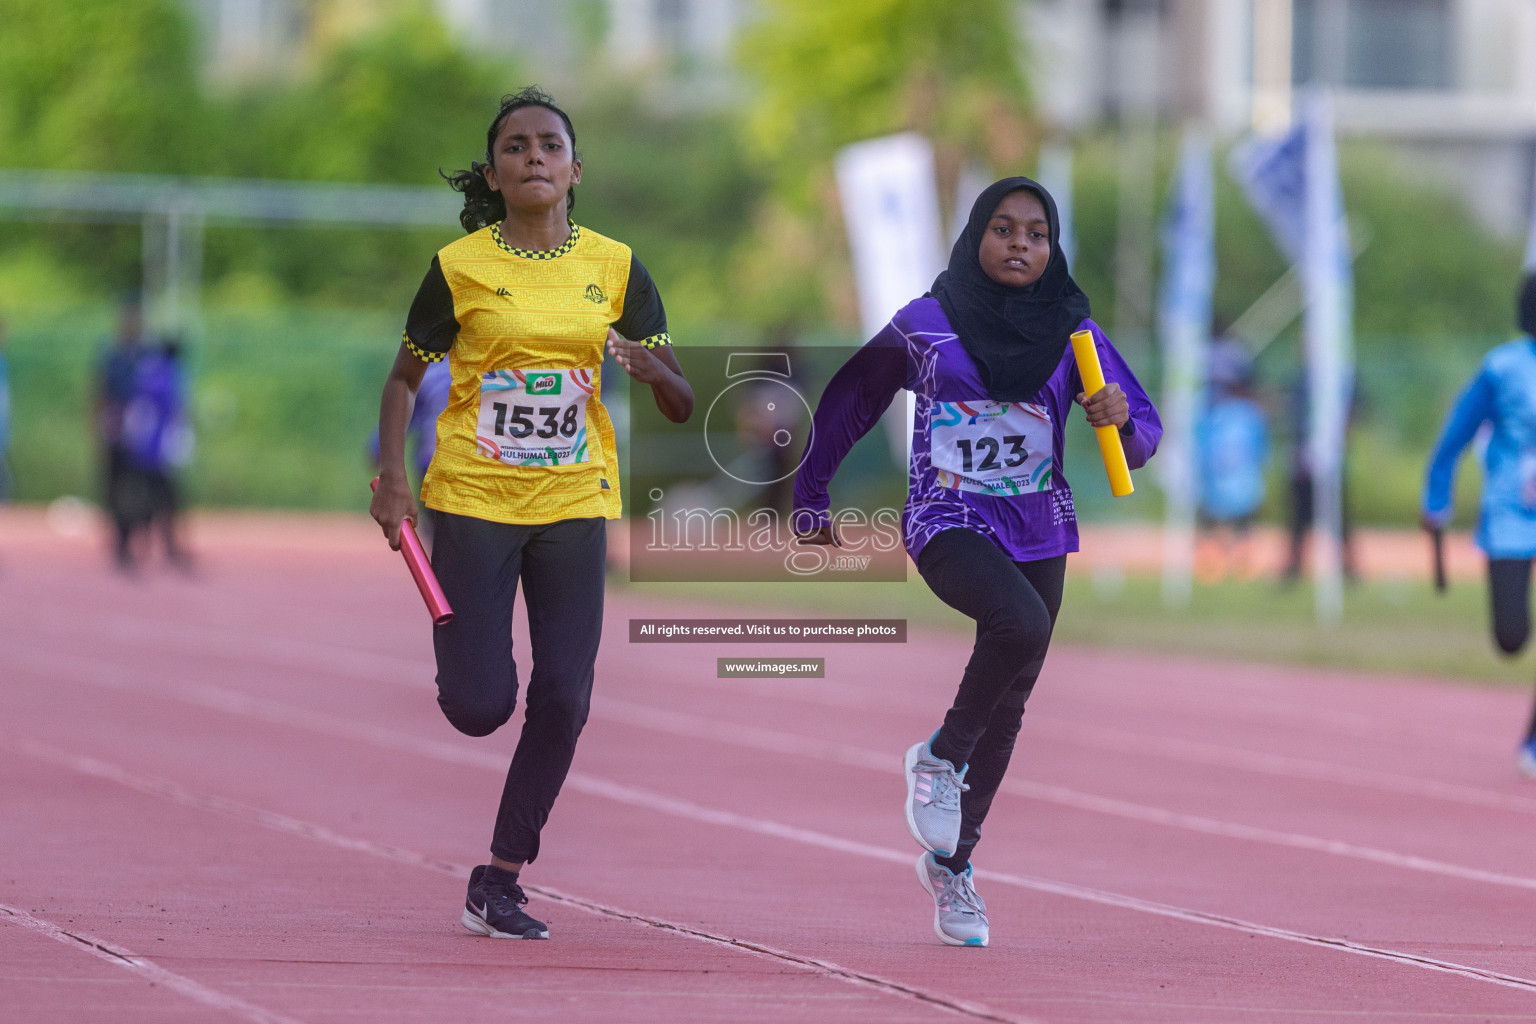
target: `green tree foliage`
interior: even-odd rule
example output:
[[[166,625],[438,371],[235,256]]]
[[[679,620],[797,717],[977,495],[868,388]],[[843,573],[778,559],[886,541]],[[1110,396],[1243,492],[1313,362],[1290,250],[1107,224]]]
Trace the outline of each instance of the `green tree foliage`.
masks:
[[[299,74],[210,89],[200,87],[194,31],[179,0],[62,0],[52,7],[22,0],[0,0],[0,162],[11,166],[225,175],[236,178],[383,182],[447,187],[438,174],[484,158],[486,128],[502,95],[529,83],[517,60],[480,56],[460,45],[424,1],[398,0],[367,30],[310,54]],[[576,123],[587,172],[578,213],[583,223],[632,243],[665,289],[669,310],[684,326],[744,317],[732,301],[729,268],[732,248],[746,233],[762,194],[762,176],[752,170],[733,122],[723,115],[663,115],[643,110],[625,82],[589,86],[585,105],[562,96]],[[296,300],[405,309],[432,252],[461,233],[450,219],[438,230],[400,232],[335,228],[209,228],[206,238],[205,282],[210,299],[267,303]],[[0,296],[32,290],[38,264],[50,264],[65,293],[83,290],[101,297],[139,281],[138,225],[9,225],[0,240]]]
[[[0,150],[6,165],[129,172],[186,172],[208,166],[197,153],[195,128],[203,112],[194,69],[193,34],[178,0],[0,0]]]
[[[131,172],[196,173],[208,169],[210,153],[197,145],[197,131],[205,109],[196,84],[193,33],[178,0],[0,0],[0,163],[9,167]],[[97,224],[9,225],[0,237],[0,263],[12,264],[15,285],[0,292],[33,295],[62,295],[82,286],[108,292],[137,283],[138,231]]]
[[[285,88],[257,87],[230,101],[225,126],[225,172],[237,175],[322,180],[431,184],[439,182],[437,170],[467,167],[470,159],[484,159],[484,131],[499,98],[518,79],[516,66],[497,66],[467,54],[437,18],[422,10],[408,9],[325,55],[314,73]]]
[[[962,165],[978,161],[1000,168],[1021,169],[1031,146],[1026,87],[1019,69],[1015,5],[1004,0],[764,0],[761,20],[740,45],[740,65],[755,85],[745,118],[745,133],[754,154],[763,160],[773,185],[773,199],[759,210],[756,235],[738,255],[738,293],[744,308],[763,321],[799,325],[830,316],[850,326],[855,322],[845,250],[829,162],[841,145],[901,130],[920,130],[938,144],[940,187],[949,193]]]
[[[232,91],[201,90],[195,34],[185,4],[172,0],[0,0],[0,153],[8,166],[99,171],[226,175],[247,178],[440,184],[437,169],[463,167],[484,152],[484,130],[502,93],[520,84],[516,68],[475,58],[462,49],[423,4],[400,4],[373,29],[319,54],[310,72],[290,81],[258,81]],[[408,302],[429,253],[459,233],[449,222],[438,232],[213,228],[208,232],[206,278],[215,293],[228,277],[269,296],[309,297],[351,305]],[[140,246],[136,226],[51,224],[13,226],[0,244],[0,263],[48,261],[78,288],[100,294],[138,283]]]
[[[826,161],[843,144],[904,129],[919,129],[939,141],[961,146],[972,156],[1022,157],[1022,152],[997,152],[1019,136],[1018,126],[1027,115],[1027,93],[1019,67],[1013,4],[1000,0],[766,0],[760,26],[746,37],[740,48],[743,67],[758,86],[747,116],[747,134],[755,148],[777,164],[777,185],[792,192],[805,180],[808,165]]]
[[[583,162],[583,182],[578,188],[577,220],[629,244],[657,281],[664,297],[674,336],[681,344],[708,336],[717,345],[722,321],[757,323],[738,302],[730,271],[733,247],[746,244],[766,187],[762,176],[748,160],[732,120],[722,115],[663,116],[637,107],[632,97],[616,89],[594,92],[592,101],[571,109]]]
[[[428,12],[410,6],[323,56],[314,71],[287,85],[258,85],[221,100],[216,131],[222,172],[237,177],[401,183],[447,187],[437,172],[468,167],[473,159],[484,159],[486,129],[502,94],[519,84],[515,66],[495,65],[468,54]],[[210,278],[266,279],[281,293],[342,305],[389,304],[403,309],[424,271],[431,252],[459,234],[458,225],[446,222],[441,230],[407,232],[334,229],[216,231],[209,234],[208,263]]]
[[[1521,255],[1516,241],[1490,238],[1462,199],[1402,174],[1402,158],[1377,145],[1358,144],[1341,147],[1341,171],[1346,202],[1352,221],[1369,233],[1369,245],[1356,261],[1357,331],[1367,334],[1425,337],[1510,334],[1514,328],[1514,307]]]

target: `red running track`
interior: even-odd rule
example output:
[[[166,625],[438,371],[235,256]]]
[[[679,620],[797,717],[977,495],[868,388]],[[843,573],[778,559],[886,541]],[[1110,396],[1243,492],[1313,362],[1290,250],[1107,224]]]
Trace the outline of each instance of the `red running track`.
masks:
[[[151,572],[135,582],[108,573],[94,544],[51,535],[38,517],[12,511],[0,524],[0,1021],[435,1021],[481,1019],[588,1021],[1536,1021],[1536,786],[1515,775],[1510,755],[1527,696],[1424,679],[1388,679],[1063,649],[1052,652],[976,862],[993,924],[990,949],[940,946],[901,815],[900,752],[934,727],[969,645],[915,625],[907,645],[629,645],[629,616],[724,614],[613,590],[592,718],[537,863],[524,872],[551,942],[497,942],[469,936],[456,923],[468,866],[481,861],[515,730],[477,741],[455,734],[434,706],[428,624],[404,570],[367,523],[346,519],[222,519],[203,526],[200,579]],[[825,656],[826,680],[716,680],[718,655]]]

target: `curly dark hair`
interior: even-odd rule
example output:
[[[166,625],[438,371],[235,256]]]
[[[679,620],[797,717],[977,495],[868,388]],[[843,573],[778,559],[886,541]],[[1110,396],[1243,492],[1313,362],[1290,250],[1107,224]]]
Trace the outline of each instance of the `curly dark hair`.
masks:
[[[573,159],[580,159],[576,147],[576,134],[571,119],[564,110],[557,106],[550,95],[534,85],[502,97],[499,108],[487,131],[485,162],[471,161],[470,169],[447,173],[439,171],[453,189],[464,195],[464,205],[458,217],[465,230],[470,233],[503,220],[507,213],[501,192],[491,189],[484,176],[493,161],[492,150],[504,120],[511,112],[530,106],[544,107],[559,116],[571,141]],[[567,194],[567,215],[574,209],[576,198],[573,185]]]

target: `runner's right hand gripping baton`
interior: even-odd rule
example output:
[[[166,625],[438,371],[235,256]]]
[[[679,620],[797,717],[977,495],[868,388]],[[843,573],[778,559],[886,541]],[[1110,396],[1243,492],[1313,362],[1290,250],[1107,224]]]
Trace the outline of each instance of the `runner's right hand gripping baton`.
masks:
[[[1134,489],[1118,428],[1112,425],[1095,427],[1097,439],[1110,483],[1112,494],[1117,497],[1129,495]],[[1072,348],[1086,396],[1090,397],[1104,388],[1105,382],[1092,331],[1083,330],[1071,334]]]
[[[435,625],[443,625],[452,620],[454,614],[436,577],[410,519],[401,521],[401,540],[400,551],[419,590]],[[379,482],[379,478],[375,477],[370,486],[376,492]]]

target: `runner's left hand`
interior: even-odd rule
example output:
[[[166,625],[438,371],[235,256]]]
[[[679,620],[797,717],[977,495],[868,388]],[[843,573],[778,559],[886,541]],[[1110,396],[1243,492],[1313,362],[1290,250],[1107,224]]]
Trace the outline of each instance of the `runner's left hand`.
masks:
[[[1076,397],[1076,402],[1084,408],[1090,425],[1096,428],[1104,426],[1121,427],[1130,420],[1128,400],[1117,383],[1108,383],[1091,397],[1087,397],[1081,392]]]
[[[827,545],[841,547],[841,541],[836,535],[831,525],[829,524],[820,527],[817,531],[810,533],[797,535],[797,542],[802,545]]]
[[[636,381],[647,384],[656,384],[670,375],[671,371],[654,353],[639,342],[625,339],[610,326],[607,339],[608,350],[624,370]]]

